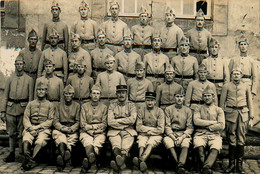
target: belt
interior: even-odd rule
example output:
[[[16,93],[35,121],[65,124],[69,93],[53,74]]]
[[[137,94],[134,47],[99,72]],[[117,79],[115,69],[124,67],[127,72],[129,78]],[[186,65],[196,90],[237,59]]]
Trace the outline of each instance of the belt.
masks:
[[[117,97],[100,97],[100,99],[117,99]]]
[[[51,102],[60,102],[60,100],[56,99],[47,99]]]
[[[193,104],[204,104],[204,101],[200,100],[202,101],[197,101],[191,100],[190,103]]]
[[[55,68],[54,72],[55,71],[63,71],[63,68]]]
[[[119,71],[119,72],[128,77],[135,77],[137,75],[133,74],[127,73]]]
[[[81,40],[81,44],[83,44],[94,43],[94,39],[87,40],[83,39]]]
[[[237,110],[241,110],[245,107],[248,107],[246,106],[238,106],[240,107],[232,106],[227,106],[225,107],[231,108]]]
[[[174,51],[177,52],[177,48],[161,48],[161,51],[166,52]]]
[[[114,43],[107,43],[105,44],[117,46],[122,46],[123,44],[116,43],[118,44]]]
[[[133,48],[138,48],[147,49],[151,49],[153,47],[150,45],[132,45]]]
[[[242,79],[243,78],[249,78],[250,80],[251,76],[247,75],[243,75]]]
[[[198,50],[190,49],[190,51],[188,52],[192,53],[203,54],[207,54],[207,50]]]
[[[81,101],[90,99],[90,97],[86,97],[88,98],[74,98],[72,99],[77,100]]]
[[[175,77],[176,78],[189,79],[193,79],[194,77],[194,75],[180,75],[176,74]]]
[[[209,80],[211,82],[217,83],[224,82],[224,79],[206,79]]]
[[[146,74],[146,77],[151,77],[160,78],[164,78],[166,76],[163,74]]]
[[[92,70],[97,71],[106,71],[106,69],[104,68],[92,68]]]
[[[74,70],[69,70],[68,73],[74,73]]]
[[[10,99],[9,97],[8,101],[16,103],[27,102],[30,100],[26,99]]]
[[[30,74],[37,74],[37,72],[34,72],[24,71],[25,73]]]
[[[170,103],[168,104],[160,104],[160,106],[169,106],[175,103]]]
[[[133,102],[136,103],[142,103],[146,101],[144,100],[128,100]]]
[[[64,43],[64,40],[60,40],[59,42],[58,40],[58,44]],[[46,41],[46,44],[50,44],[50,41]]]
[[[173,129],[172,127],[172,131],[175,132],[181,131],[185,131],[185,129]]]

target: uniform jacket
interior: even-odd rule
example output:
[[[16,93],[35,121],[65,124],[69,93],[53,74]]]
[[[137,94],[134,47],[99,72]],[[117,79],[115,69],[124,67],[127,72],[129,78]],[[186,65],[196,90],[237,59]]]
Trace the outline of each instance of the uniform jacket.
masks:
[[[151,45],[151,42],[154,30],[150,25],[148,25],[144,26],[139,24],[138,25],[134,25],[131,29],[131,30],[133,34],[133,45]]]
[[[165,72],[166,67],[169,63],[169,59],[166,55],[161,52],[158,53],[152,52],[147,54],[144,57],[144,62],[146,69],[146,74],[164,74]]]
[[[71,31],[77,34],[79,34],[80,38],[86,40],[94,40],[96,38],[97,34],[98,25],[95,21],[91,19],[86,19],[88,20],[80,20],[75,23],[71,28]]]
[[[199,31],[195,28],[191,29],[187,32],[187,38],[189,38],[190,44],[190,49],[196,50],[207,51],[209,44],[210,41],[212,37],[210,32],[206,29],[204,28],[200,31]]]
[[[181,39],[184,35],[182,29],[175,24],[171,24],[173,25],[169,27],[167,26],[163,26],[161,30],[162,46],[162,48],[178,48],[179,44],[179,43]]]
[[[174,69],[176,74],[178,75],[191,76],[195,76],[193,77],[197,78],[198,66],[198,62],[196,58],[190,55],[186,56],[188,57],[183,57],[180,55],[177,56],[172,58],[171,63]]]
[[[95,48],[95,49],[90,52],[92,61],[92,64],[93,68],[100,68],[104,69],[106,68],[104,64],[105,62],[105,58],[107,55],[111,55],[114,56],[114,52],[107,47],[106,47],[103,49],[102,49],[98,47]]]

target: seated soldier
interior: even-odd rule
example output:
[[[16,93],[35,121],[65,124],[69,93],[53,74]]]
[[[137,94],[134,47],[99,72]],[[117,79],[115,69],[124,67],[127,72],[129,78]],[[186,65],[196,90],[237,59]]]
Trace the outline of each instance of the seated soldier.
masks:
[[[194,139],[193,140],[194,148],[197,149],[199,158],[203,166],[202,173],[205,174],[213,174],[211,168],[216,160],[219,153],[222,147],[222,139],[220,131],[224,130],[225,126],[225,122],[224,111],[219,107],[214,104],[214,98],[217,97],[214,90],[208,85],[203,92],[203,98],[204,104],[199,107],[195,109],[193,121],[194,121],[195,129]],[[205,154],[204,149],[208,144],[210,151],[206,160],[205,159]]]
[[[152,92],[146,92],[146,96],[145,94],[146,100],[146,106],[138,110],[138,115],[136,125],[136,129],[139,134],[138,139],[139,155],[139,159],[136,157],[134,157],[133,162],[135,166],[136,167],[140,167],[141,172],[145,172],[147,169],[146,161],[151,153],[152,149],[154,148],[161,143],[163,137],[162,136],[164,131],[165,117],[163,110],[156,106],[155,107],[156,101],[156,93]]]
[[[134,124],[136,120],[136,114],[137,116],[135,104],[127,100],[127,86],[125,85],[117,85],[116,90],[117,99],[114,103],[110,104],[108,111],[108,123],[109,129],[107,135],[112,145],[112,148],[116,161],[112,160],[110,164],[114,172],[119,172],[120,168],[122,170],[126,168],[125,159],[128,155],[128,153],[133,144],[134,140],[134,136],[137,136],[137,133],[133,127]]]
[[[40,150],[46,145],[48,140],[50,140],[51,133],[51,129],[50,128],[52,125],[54,114],[55,109],[53,104],[47,100],[46,101],[47,89],[47,84],[46,84],[42,82],[38,82],[36,88],[36,92],[37,98],[29,103],[26,108],[24,113],[23,122],[24,126],[23,137],[23,145],[24,153],[25,157],[23,162],[22,167],[25,170],[30,170],[32,166],[32,162],[35,163],[35,159],[39,153]],[[33,143],[35,146],[33,150],[33,154],[31,157],[31,150]]]
[[[188,149],[190,145],[191,139],[191,135],[193,131],[192,114],[192,113],[191,109],[183,105],[184,101],[184,93],[183,89],[179,89],[181,90],[176,91],[175,96],[174,94],[175,104],[170,106],[166,107],[165,112],[166,120],[165,127],[165,131],[166,135],[164,138],[164,143],[166,147],[166,148],[170,150],[172,156],[176,162],[177,164],[177,174],[181,174],[185,173],[184,164],[185,166],[187,156],[188,154]],[[178,159],[175,149],[175,147],[179,147],[181,148],[181,152]]]
[[[91,90],[91,101],[82,105],[80,117],[80,140],[84,147],[86,152],[86,158],[84,158],[82,163],[83,165],[81,171],[83,173],[87,173],[85,172],[91,173],[95,172],[97,168],[96,163],[96,156],[99,155],[99,151],[102,147],[106,139],[105,132],[107,125],[107,106],[101,103],[100,100],[101,94],[101,90],[99,86],[94,85]],[[90,165],[90,170],[89,167],[89,163]]]
[[[62,171],[65,166],[66,162],[70,161],[72,146],[76,146],[75,145],[78,140],[78,133],[77,131],[79,127],[79,122],[80,106],[77,102],[73,101],[72,101],[74,94],[74,88],[70,85],[69,85],[65,87],[64,92],[64,101],[60,102],[59,105],[57,105],[54,119],[53,123],[54,129],[52,133],[52,136],[59,151],[59,155],[57,157],[57,163],[58,171]]]

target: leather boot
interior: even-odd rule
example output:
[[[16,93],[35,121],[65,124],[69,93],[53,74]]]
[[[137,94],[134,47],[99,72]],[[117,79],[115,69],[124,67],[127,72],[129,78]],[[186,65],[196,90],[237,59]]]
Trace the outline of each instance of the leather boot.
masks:
[[[121,154],[123,155],[118,155],[116,156],[116,160],[117,164],[120,168],[122,170],[126,168],[125,160],[126,156],[125,154]]]
[[[152,150],[152,146],[150,145],[148,145],[144,151],[141,157],[140,158],[141,161],[145,162],[149,156]]]
[[[238,145],[237,148],[237,167],[236,165],[237,173],[239,173],[244,174],[245,172],[243,168],[243,164],[244,150],[244,146],[240,145]]]
[[[205,157],[204,147],[201,146],[197,148],[199,158],[200,162],[202,165],[203,166],[204,165]]]
[[[229,145],[229,165],[227,169],[226,168],[225,173],[234,173],[235,171],[235,160],[236,146]]]
[[[42,145],[36,144],[33,151],[33,155],[32,157],[34,160],[39,153],[42,147],[40,146]]]
[[[218,150],[214,149],[211,149],[211,150],[206,161],[205,160],[204,165],[202,171],[203,174],[211,174],[213,173],[211,169],[211,168],[215,162],[217,158],[218,154]]]
[[[12,162],[16,161],[15,160],[15,152],[13,151],[14,152],[10,152],[8,156],[6,158],[5,157],[3,161],[7,163]]]

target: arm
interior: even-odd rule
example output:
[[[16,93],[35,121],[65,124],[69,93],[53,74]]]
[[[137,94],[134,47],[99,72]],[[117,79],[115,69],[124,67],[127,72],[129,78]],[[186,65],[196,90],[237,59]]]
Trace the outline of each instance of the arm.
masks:
[[[154,92],[154,89],[151,81],[149,81],[149,83],[148,87],[147,92]]]
[[[60,94],[60,101],[62,101],[64,96],[63,97],[64,86],[62,81],[61,80],[59,85],[60,89],[60,92],[59,90]]]
[[[84,104],[81,109],[80,116],[80,127],[86,132],[90,130],[92,130],[92,126],[91,125],[87,123],[87,118],[86,120],[87,116],[87,113],[85,109]],[[91,108],[86,108],[89,109]]]
[[[188,107],[190,107],[190,103],[192,95],[193,89],[192,83],[188,83],[190,84],[188,85],[185,97],[185,105]]]
[[[118,122],[119,119],[115,119],[114,113],[113,111],[115,107],[115,104],[110,104],[108,111],[108,125],[113,128],[117,129],[121,129],[121,130],[126,128],[129,126],[127,125],[123,125]]]
[[[53,124],[54,128],[58,130],[62,131],[62,129],[63,125],[61,124],[59,119],[60,117],[60,110],[58,105],[56,108],[56,111],[54,115]]]
[[[173,133],[171,125],[171,116],[170,118],[171,114],[168,107],[165,109],[165,131],[166,135],[171,136],[169,135],[173,135]]]
[[[128,125],[133,125],[135,123],[137,115],[136,110],[135,104],[133,103],[128,103],[128,109],[130,113],[130,116],[128,117],[118,119],[118,123]]]
[[[47,29],[47,25],[45,23],[44,25],[42,39],[42,46],[41,50],[43,51],[46,43]]]
[[[6,108],[9,96],[10,87],[11,83],[11,79],[9,78],[11,78],[10,76],[6,82],[4,93],[3,99],[2,102],[3,102],[2,105],[1,112],[6,112]]]
[[[214,93],[215,99],[215,105],[218,106],[218,100],[216,87],[212,82],[212,88]]]
[[[194,74],[195,79],[198,79],[198,63],[197,59],[195,59],[195,63],[193,64]],[[205,59],[204,58],[204,60],[205,60]]]
[[[247,100],[249,111],[249,118],[252,119],[254,118],[254,111],[252,98],[252,94],[250,88],[249,90],[249,86],[246,91]]]
[[[32,78],[30,78],[29,81],[29,101],[32,101],[33,99],[33,93],[34,89],[33,88],[34,84],[32,83],[34,83]]]
[[[70,127],[72,131],[72,133],[75,133],[79,128],[79,121],[80,109],[80,105],[77,105],[76,110],[76,112],[75,123]]]
[[[227,92],[228,92],[227,88],[227,84],[225,84],[222,89],[220,100],[220,106],[224,111],[225,107],[225,104],[227,96]]]
[[[65,24],[63,31],[64,37],[64,47],[65,51],[67,54],[68,56],[68,49],[69,41],[69,37],[68,26]]]
[[[207,127],[217,123],[217,121],[207,120],[201,119],[201,116],[200,109],[196,109],[194,113],[194,120],[193,118],[194,122],[194,125],[202,127]]]
[[[86,74],[90,76],[91,76],[92,70],[92,66],[90,54],[87,52],[84,57],[85,57],[86,63],[87,63],[87,67]]]
[[[156,91],[156,104],[159,108],[161,96],[162,89],[161,88],[163,87],[159,86]]]
[[[62,57],[63,63],[64,77],[63,82],[64,80],[65,85],[68,77],[68,61],[67,56],[65,52],[64,51]]]
[[[153,135],[160,135],[164,133],[165,123],[165,117],[164,113],[162,109],[158,108],[157,114],[159,114],[158,121],[157,119],[158,123],[157,128],[153,129],[150,129],[150,131],[151,131]]]
[[[258,73],[257,70],[256,66],[256,62],[252,61],[252,94],[256,95],[257,93],[258,82],[257,73]]]
[[[96,131],[94,132],[96,133],[100,133],[104,131],[105,131],[105,130],[107,126],[107,113],[108,115],[107,111],[107,107],[105,106],[102,111],[101,113],[102,115],[102,122],[97,124],[94,124],[93,127]],[[97,130],[98,129],[100,130]]]
[[[52,125],[55,112],[55,108],[53,104],[51,102],[48,109],[49,110],[48,113],[48,119],[39,125],[41,128],[46,129],[50,128]]]
[[[37,78],[38,78],[42,76],[43,66],[43,62],[45,58],[44,53],[42,53],[39,61],[37,74]]]
[[[30,122],[31,108],[31,103],[29,103],[26,107],[25,112],[24,110],[23,122],[24,128],[25,130],[29,130],[30,127],[32,127],[31,120]]]
[[[184,131],[184,135],[185,133],[187,137],[191,137],[192,134],[194,129],[193,127],[192,112],[190,109],[187,111],[187,115],[186,130]]]
[[[124,77],[121,73],[120,75],[120,85],[126,85],[126,82]]]
[[[145,112],[143,108],[143,111],[141,108],[138,112],[137,116],[136,127],[137,132],[142,133],[147,133],[148,131],[149,129],[150,131],[150,127],[146,126],[143,125],[143,121],[144,113]]]
[[[215,131],[219,131],[224,130],[225,126],[225,119],[224,112],[221,108],[217,108],[217,123],[210,126],[209,125],[209,130],[213,132]]]

